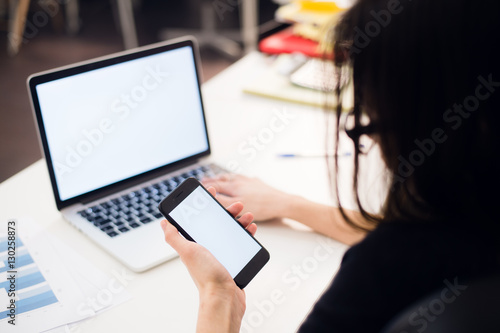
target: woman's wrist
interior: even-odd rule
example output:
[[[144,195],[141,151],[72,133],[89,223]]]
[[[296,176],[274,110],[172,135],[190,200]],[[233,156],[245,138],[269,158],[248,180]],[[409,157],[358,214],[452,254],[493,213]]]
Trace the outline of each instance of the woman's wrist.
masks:
[[[338,208],[314,202],[297,195],[289,195],[285,203],[281,209],[283,209],[282,216],[299,222],[317,232],[339,241],[345,244],[352,245],[359,242],[366,236],[366,232],[361,231],[354,228],[345,222],[344,218]],[[360,213],[348,210],[344,210],[346,214],[357,223],[361,225],[367,225]]]
[[[276,205],[277,209],[277,217],[288,218],[299,221],[296,211],[302,209],[302,204],[305,199],[297,195],[282,193]]]
[[[220,332],[239,332],[241,321],[245,311],[245,302],[241,298],[241,290],[234,290],[238,288],[235,284],[234,288],[206,287],[200,291],[200,301],[198,317],[197,333]]]

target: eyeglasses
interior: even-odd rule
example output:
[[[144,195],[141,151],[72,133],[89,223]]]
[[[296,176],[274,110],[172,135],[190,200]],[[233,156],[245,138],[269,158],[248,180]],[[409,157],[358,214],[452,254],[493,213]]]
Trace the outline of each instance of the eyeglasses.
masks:
[[[354,116],[354,112],[350,111],[344,118],[344,124],[343,128],[348,137],[352,140],[355,146],[356,152],[359,154],[366,154],[373,148],[374,144],[374,140],[370,136],[377,132],[377,127],[375,123],[370,121],[367,117],[362,116],[356,125],[356,120]]]

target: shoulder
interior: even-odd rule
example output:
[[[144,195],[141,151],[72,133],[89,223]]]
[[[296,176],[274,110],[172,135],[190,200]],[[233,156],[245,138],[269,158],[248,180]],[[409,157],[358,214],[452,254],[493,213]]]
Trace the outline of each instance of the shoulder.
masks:
[[[493,269],[498,265],[494,242],[486,233],[475,230],[468,230],[464,228],[455,228],[448,225],[437,225],[417,223],[391,223],[381,225],[368,235],[365,240],[354,246],[345,253],[338,276],[341,283],[344,276],[359,280],[359,284],[372,285],[377,285],[384,288],[385,295],[393,295],[401,299],[401,303],[412,300],[442,286],[445,279],[452,280],[458,277],[464,280],[469,279]]]
[[[392,223],[380,225],[361,242],[347,251],[337,275],[330,286],[319,300],[304,324],[305,331],[321,331],[336,328],[338,332],[377,331],[402,309],[430,292],[448,286],[446,281],[462,283],[476,274],[486,271],[494,265],[496,257],[490,249],[494,246],[478,233],[465,230],[427,224],[406,224]]]
[[[383,268],[393,271],[398,271],[402,273],[406,270],[418,275],[431,273],[439,271],[445,273],[446,271],[460,273],[462,267],[468,271],[478,265],[484,265],[495,258],[493,254],[495,246],[494,240],[488,236],[486,231],[468,229],[461,227],[454,227],[449,225],[416,223],[389,223],[380,225],[361,242],[347,250],[342,263],[346,265],[360,261],[372,268],[374,274]]]

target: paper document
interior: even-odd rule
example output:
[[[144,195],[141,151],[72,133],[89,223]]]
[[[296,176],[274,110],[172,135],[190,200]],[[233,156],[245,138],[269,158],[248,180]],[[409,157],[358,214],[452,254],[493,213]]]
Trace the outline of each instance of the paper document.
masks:
[[[78,322],[89,318],[100,312],[124,301],[130,298],[125,288],[121,288],[118,294],[96,306],[90,306],[88,301],[89,297],[95,297],[103,293],[110,278],[57,239],[40,228],[30,219],[25,218],[16,220],[0,221],[0,332],[42,332],[59,327],[64,329],[65,325]]]

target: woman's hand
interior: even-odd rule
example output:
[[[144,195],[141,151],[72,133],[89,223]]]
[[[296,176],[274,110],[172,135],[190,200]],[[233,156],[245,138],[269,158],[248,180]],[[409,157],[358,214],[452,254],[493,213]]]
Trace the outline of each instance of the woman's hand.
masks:
[[[198,320],[197,332],[238,332],[245,309],[245,293],[235,283],[229,273],[211,253],[201,245],[183,238],[175,227],[166,220],[162,220],[161,225],[164,232],[166,242],[175,249],[186,266],[199,291],[200,299],[200,306]],[[245,213],[238,220],[253,236],[258,228],[252,223],[253,217],[251,213]],[[243,206],[241,202],[235,202],[226,209],[235,217],[241,213]],[[210,194],[215,195],[215,188],[208,188]]]
[[[217,198],[225,207],[236,201],[241,201],[247,210],[253,213],[255,220],[263,221],[275,218],[288,218],[297,221],[318,232],[341,242],[350,245],[357,243],[366,236],[366,232],[360,231],[346,223],[338,208],[313,202],[299,196],[290,194],[277,190],[258,179],[235,174],[225,174],[212,178],[203,179],[202,183],[206,186],[213,186],[217,191]],[[352,211],[345,209],[344,212],[357,224],[369,229],[373,228],[373,224],[367,222],[359,212]]]
[[[278,190],[268,185],[256,178],[250,178],[242,175],[234,174],[225,174],[212,178],[206,178],[201,181],[206,186],[213,186],[217,191],[217,198],[222,204],[226,206],[236,201],[240,201],[244,204],[245,209],[253,213],[255,220],[262,221],[271,219],[284,217],[287,213],[287,205],[289,204],[291,195]]]

